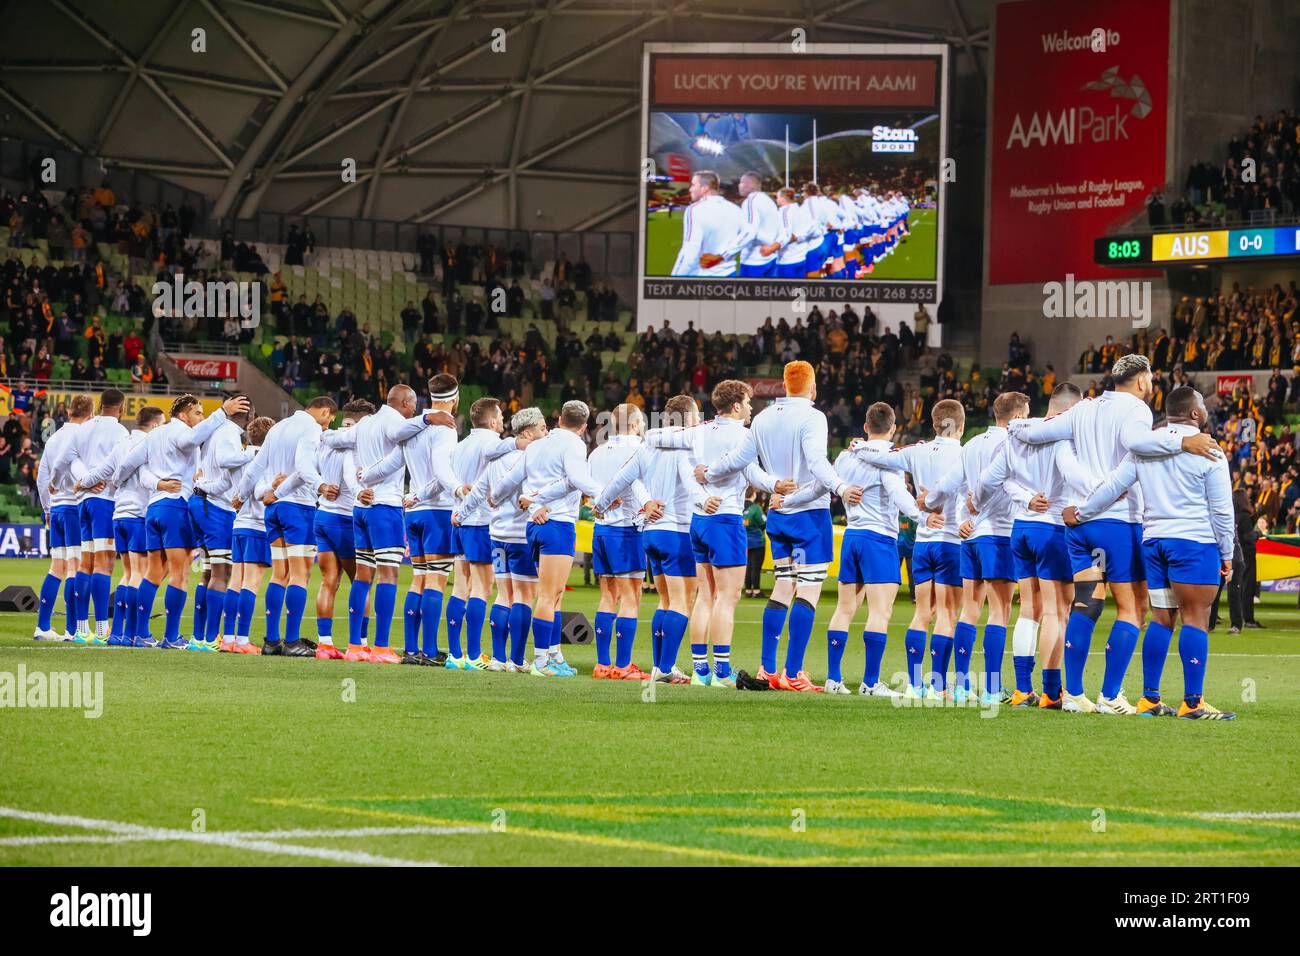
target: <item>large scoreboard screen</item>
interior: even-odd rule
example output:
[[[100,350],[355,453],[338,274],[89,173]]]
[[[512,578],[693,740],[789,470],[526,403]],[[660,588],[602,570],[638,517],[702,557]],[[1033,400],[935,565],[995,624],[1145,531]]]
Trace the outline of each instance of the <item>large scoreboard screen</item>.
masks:
[[[1139,267],[1189,265],[1263,257],[1286,257],[1300,255],[1300,225],[1169,232],[1140,235],[1120,235],[1097,238],[1094,244],[1094,262],[1104,266]]]

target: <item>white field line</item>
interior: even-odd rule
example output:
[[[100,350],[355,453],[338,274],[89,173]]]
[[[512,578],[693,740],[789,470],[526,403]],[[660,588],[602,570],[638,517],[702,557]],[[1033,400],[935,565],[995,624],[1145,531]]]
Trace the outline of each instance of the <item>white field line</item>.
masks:
[[[1300,820],[1300,811],[1264,811],[1260,812],[1244,811],[1235,811],[1233,812],[1206,812],[1195,814],[1201,817],[1211,819],[1250,820]]]
[[[409,834],[444,835],[455,833],[486,833],[486,829],[470,827],[384,827],[343,829],[209,832],[197,833],[187,830],[150,827],[116,821],[31,811],[0,806],[0,817],[107,832],[113,837],[87,837],[30,836],[0,839],[0,846],[19,846],[52,843],[90,842],[99,843],[144,841],[200,843],[269,854],[314,858],[332,862],[379,866],[444,866],[436,861],[415,861],[386,857],[367,853],[276,842],[287,837],[308,838],[355,837]]]

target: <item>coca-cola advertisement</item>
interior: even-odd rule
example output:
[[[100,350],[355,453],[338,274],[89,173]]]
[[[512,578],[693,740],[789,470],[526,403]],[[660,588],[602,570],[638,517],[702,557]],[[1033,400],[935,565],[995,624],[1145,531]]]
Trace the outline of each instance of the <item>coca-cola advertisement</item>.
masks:
[[[173,356],[173,360],[183,372],[191,378],[202,380],[231,380],[238,378],[238,361],[234,359],[222,359],[207,357],[183,356]]]

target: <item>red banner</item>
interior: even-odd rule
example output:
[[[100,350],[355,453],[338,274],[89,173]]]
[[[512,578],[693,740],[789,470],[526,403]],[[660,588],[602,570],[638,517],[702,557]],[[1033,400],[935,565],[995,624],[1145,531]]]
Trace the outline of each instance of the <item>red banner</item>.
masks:
[[[199,357],[171,356],[173,360],[182,371],[191,378],[203,380],[232,380],[238,378],[238,361],[223,359]]]
[[[654,55],[651,102],[655,109],[704,106],[713,109],[741,108],[890,106],[897,107],[938,107],[938,57],[905,58],[845,57],[802,55],[776,57],[736,55]]]
[[[990,285],[1060,281],[1070,272],[1078,279],[1097,279],[1114,273],[1093,263],[1093,240],[1121,220],[1143,210],[1148,196],[1165,182],[1170,20],[1169,0],[1098,0],[1085,4],[1067,4],[1054,0],[1022,0],[998,5],[996,15],[990,193],[989,276]],[[1126,272],[1127,277],[1158,274]]]
[[[782,397],[786,394],[783,379],[779,378],[750,378],[746,380],[753,390],[753,397],[761,399],[769,399]]]
[[[1220,375],[1216,377],[1216,393],[1221,396],[1231,394],[1236,386],[1239,382],[1245,383],[1249,391],[1253,390],[1253,377],[1249,375]]]

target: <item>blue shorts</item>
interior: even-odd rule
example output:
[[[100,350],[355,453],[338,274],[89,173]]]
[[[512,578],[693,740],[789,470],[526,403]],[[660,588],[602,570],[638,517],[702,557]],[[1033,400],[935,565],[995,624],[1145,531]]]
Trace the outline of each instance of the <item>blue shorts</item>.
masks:
[[[653,576],[662,575],[676,577],[696,577],[695,559],[692,547],[692,536],[686,532],[666,530],[645,530],[642,537],[648,566]]]
[[[834,536],[829,508],[787,513],[773,511],[769,513],[766,528],[773,559],[779,560],[793,556],[795,565],[827,565],[833,560]]]
[[[918,542],[914,545],[913,564],[913,579],[916,584],[932,580],[939,585],[962,587],[960,546],[951,542],[933,541]]]
[[[804,278],[808,270],[806,263],[806,259],[791,263],[778,263],[776,270],[776,276],[783,278]]]
[[[1017,576],[1009,536],[983,535],[964,541],[961,546],[960,568],[963,579],[975,581],[1004,580],[1016,580]]]
[[[355,558],[354,522],[352,516],[330,511],[318,510],[314,518],[313,531],[316,548],[319,553],[334,553],[339,560],[350,560]]]
[[[642,539],[642,532],[634,526],[611,526],[596,523],[593,531],[592,564],[593,571],[597,577],[618,576],[643,576],[646,568],[646,557]]]
[[[541,556],[555,555],[573,557],[576,552],[576,529],[573,522],[550,520],[541,524],[529,522],[526,528],[526,538],[535,559]]]
[[[50,549],[80,548],[81,539],[79,509],[77,505],[62,505],[51,508],[49,520],[49,545]]]
[[[849,529],[844,532],[841,544],[838,580],[841,584],[858,584],[901,583],[900,561],[896,538],[866,529]]]
[[[114,540],[112,513],[116,504],[113,500],[95,497],[82,500],[78,508],[80,539],[85,544],[98,540]]]
[[[531,547],[525,543],[503,542],[491,538],[491,552],[494,575],[498,577],[508,577],[515,580],[535,580],[539,574]]]
[[[458,527],[453,526],[452,544],[454,554],[462,556],[470,564],[491,564],[493,560],[493,546],[487,525],[470,525]]]
[[[1144,539],[1143,546],[1148,588],[1152,591],[1167,589],[1173,583],[1192,585],[1218,585],[1221,580],[1221,560],[1217,545],[1174,538]]]
[[[742,566],[747,565],[747,537],[742,516],[730,514],[701,515],[696,514],[691,517],[690,540],[696,563],[722,568]]]
[[[414,557],[451,556],[456,553],[452,532],[454,527],[451,523],[452,512],[448,510],[429,509],[408,511],[405,516],[406,530],[410,554]]]
[[[316,509],[305,505],[289,502],[278,502],[267,507],[264,518],[268,540],[273,543],[283,538],[284,546],[314,546],[315,540],[313,529]]]
[[[354,509],[353,520],[355,547],[356,551],[368,551],[373,552],[385,549],[393,549],[406,550],[407,541],[402,508],[390,505],[372,505],[368,507]]]
[[[193,550],[197,546],[192,518],[186,500],[178,498],[162,498],[148,506],[146,513],[146,544],[149,551],[154,552],[169,549]]]
[[[231,553],[233,546],[233,527],[236,516],[235,512],[227,510],[196,496],[190,499],[189,505],[192,517],[196,515],[199,533],[196,537],[196,542],[211,556],[214,552],[225,558]]]
[[[755,277],[759,278],[768,277],[774,277],[776,274],[776,258],[767,263],[759,265],[747,265],[742,262],[739,266],[739,277]]]
[[[270,544],[266,532],[243,528],[233,530],[233,564],[254,564],[264,566],[271,566]]]
[[[1144,581],[1146,577],[1142,545],[1142,530],[1140,525],[1116,519],[1095,519],[1067,529],[1066,535],[1071,566],[1074,573],[1099,566],[1106,581],[1116,582]]]
[[[136,554],[147,553],[146,538],[146,524],[144,518],[123,518],[114,521],[114,532],[115,548],[118,554],[124,554],[131,553]]]
[[[1017,579],[1034,578],[1062,582],[1073,580],[1064,526],[1048,522],[1014,521],[1011,538],[1011,550]]]

